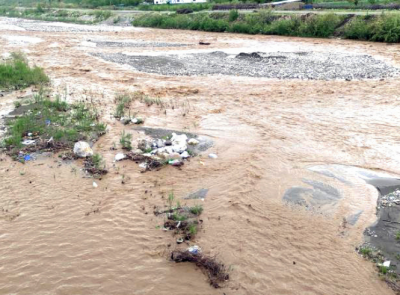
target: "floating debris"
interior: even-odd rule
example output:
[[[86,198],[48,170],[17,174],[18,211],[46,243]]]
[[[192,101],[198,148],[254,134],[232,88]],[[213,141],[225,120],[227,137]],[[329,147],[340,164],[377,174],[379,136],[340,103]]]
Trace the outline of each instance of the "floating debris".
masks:
[[[189,262],[193,263],[203,271],[208,277],[211,286],[215,288],[220,288],[221,284],[229,280],[229,275],[227,272],[225,265],[217,261],[214,257],[210,257],[199,253],[194,254],[187,250],[183,251],[176,250],[171,253],[171,260],[178,263]]]

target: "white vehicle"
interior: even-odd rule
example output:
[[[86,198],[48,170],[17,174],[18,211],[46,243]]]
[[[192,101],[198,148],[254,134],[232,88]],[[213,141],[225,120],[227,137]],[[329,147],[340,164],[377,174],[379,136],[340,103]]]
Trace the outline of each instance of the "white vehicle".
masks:
[[[198,3],[205,3],[208,1],[206,0],[154,0],[154,3],[155,5],[160,4],[181,4]]]

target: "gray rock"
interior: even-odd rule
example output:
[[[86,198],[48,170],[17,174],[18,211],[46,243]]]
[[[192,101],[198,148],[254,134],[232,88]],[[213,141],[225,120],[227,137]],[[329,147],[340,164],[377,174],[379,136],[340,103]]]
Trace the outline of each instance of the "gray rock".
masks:
[[[183,198],[186,199],[205,199],[208,193],[209,189],[205,189],[203,188]]]
[[[76,155],[79,157],[84,157],[93,156],[93,151],[90,146],[87,142],[80,141],[76,143],[75,143],[73,151],[75,155]]]

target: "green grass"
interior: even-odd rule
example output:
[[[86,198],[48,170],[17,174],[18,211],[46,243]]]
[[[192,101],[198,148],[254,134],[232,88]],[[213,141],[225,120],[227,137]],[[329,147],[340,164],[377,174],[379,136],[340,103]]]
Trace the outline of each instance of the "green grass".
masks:
[[[178,221],[183,221],[187,219],[188,217],[184,215],[180,214],[176,212],[174,214],[173,212],[172,218],[173,220]]]
[[[203,206],[201,205],[196,205],[190,208],[190,212],[198,216],[203,212]]]
[[[31,85],[35,85],[48,83],[49,79],[42,69],[36,66],[30,67],[26,58],[22,55],[18,53],[13,53],[10,60],[0,64],[0,89],[18,89],[25,88]]]
[[[104,163],[103,157],[99,154],[97,153],[92,156],[92,162],[94,166],[96,169],[100,169],[100,168]]]
[[[389,268],[382,265],[380,266],[378,266],[379,272],[380,273],[384,275],[386,275],[388,273],[389,269]]]
[[[130,150],[132,150],[132,145],[131,141],[132,139],[132,135],[130,133],[126,134],[124,129],[123,132],[121,134],[120,143],[123,149]]]
[[[310,37],[326,38],[334,36],[340,36],[344,38],[379,42],[396,43],[400,43],[400,14],[386,14],[372,17],[368,16],[356,16],[344,25],[347,15],[328,14],[314,15],[306,17],[294,15],[288,16],[276,15],[267,10],[249,14],[239,14],[238,17],[234,11],[227,13],[201,13],[189,15],[171,14],[162,14],[154,13],[141,15],[133,21],[133,26],[146,27],[152,27],[164,29],[182,29],[215,32],[227,32],[249,34],[282,35],[287,36]]]
[[[366,247],[361,247],[359,251],[363,256],[364,257],[369,257],[372,253],[372,249],[368,247],[364,246]]]
[[[172,191],[168,194],[168,198],[167,200],[169,207],[169,209],[172,209],[172,206],[175,200],[175,196],[173,191]]]
[[[116,118],[120,118],[124,117],[125,113],[125,109],[128,108],[128,110],[132,100],[132,98],[127,94],[121,94],[117,95],[115,100],[117,104],[116,110],[114,115]]]
[[[190,224],[188,230],[191,236],[195,236],[196,235],[198,230],[197,229],[197,225],[195,224]]]

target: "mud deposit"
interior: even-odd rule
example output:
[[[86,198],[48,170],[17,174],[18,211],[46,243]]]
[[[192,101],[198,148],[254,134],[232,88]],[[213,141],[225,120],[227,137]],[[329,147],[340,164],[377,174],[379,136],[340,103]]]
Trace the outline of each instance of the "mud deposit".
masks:
[[[220,74],[225,75],[287,79],[329,80],[334,79],[374,79],[398,76],[400,72],[397,68],[388,65],[367,55],[354,55],[318,52],[296,52],[252,53],[248,54],[242,53],[235,55],[217,51],[210,53],[151,56],[134,56],[117,53],[113,54],[98,53],[94,55],[113,62],[130,65],[139,71],[167,75],[215,75]]]
[[[377,221],[376,209],[379,195],[377,189],[366,181],[365,175],[400,178],[400,134],[399,89],[400,46],[337,40],[325,40],[118,27],[105,25],[87,26],[0,18],[0,56],[5,57],[15,51],[24,52],[30,63],[43,67],[51,80],[50,90],[69,103],[82,101],[96,107],[100,122],[107,124],[107,131],[91,148],[102,156],[108,173],[95,179],[86,173],[84,160],[65,160],[57,154],[36,155],[24,164],[13,161],[4,154],[0,154],[0,294],[98,294],[217,295],[290,294],[390,295],[394,292],[379,278],[374,265],[360,256],[354,249],[364,242],[364,231]],[[122,131],[131,135],[133,150],[144,137],[169,135],[158,130],[167,130],[196,135],[213,142],[179,167],[169,166],[143,173],[134,161],[115,161],[117,153],[127,153],[120,143]],[[203,206],[196,235],[178,245],[173,232],[163,230],[166,220],[165,214],[157,216],[152,212],[179,205],[183,207]],[[171,252],[181,253],[195,244],[201,248],[203,257],[214,257],[225,266],[230,281],[221,283],[221,290],[210,286],[209,268],[200,269],[190,262],[171,262]],[[137,129],[138,125],[123,125],[115,116],[117,105],[116,94],[142,92],[141,99],[132,100],[124,115],[143,118],[145,129]],[[0,112],[2,129],[5,116],[14,110],[14,103],[23,102],[38,89],[33,88],[0,95]],[[189,44],[185,47],[132,47],[96,46],[88,39],[107,42],[132,42]],[[300,188],[297,203],[283,197],[293,188]],[[168,203],[172,191],[174,196],[173,205]],[[200,40],[211,45],[199,46]]]

